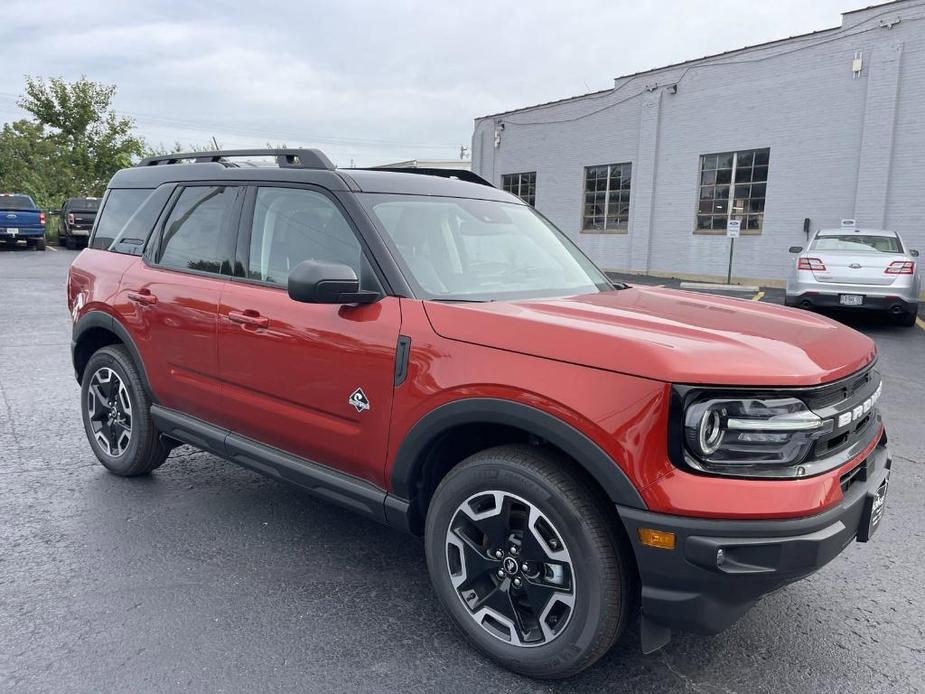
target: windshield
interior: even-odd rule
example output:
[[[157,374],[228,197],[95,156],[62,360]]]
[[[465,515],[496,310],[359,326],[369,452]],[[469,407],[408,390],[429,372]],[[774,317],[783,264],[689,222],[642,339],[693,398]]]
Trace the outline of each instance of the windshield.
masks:
[[[526,205],[484,200],[407,195],[362,194],[360,198],[379,225],[416,293],[425,298],[441,300],[474,301],[572,295],[610,290],[614,286],[569,239]]]
[[[0,195],[0,209],[6,209],[10,210],[21,209],[35,209],[35,204],[31,198],[31,197],[24,195]]]
[[[894,236],[881,236],[858,234],[846,234],[842,235],[835,235],[817,236],[811,247],[812,250],[897,253],[903,253],[902,248],[898,238]]]

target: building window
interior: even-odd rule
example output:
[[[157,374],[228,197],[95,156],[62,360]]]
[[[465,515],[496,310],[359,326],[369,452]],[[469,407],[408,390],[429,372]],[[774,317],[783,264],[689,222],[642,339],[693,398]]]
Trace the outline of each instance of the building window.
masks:
[[[601,233],[611,231],[626,231],[628,226],[631,186],[631,163],[621,163],[588,167],[585,170],[585,195],[582,227],[582,231]]]
[[[739,220],[743,231],[759,232],[762,227],[768,171],[769,148],[705,155],[701,156],[700,190],[697,223],[697,231],[725,231],[728,220]]]
[[[515,195],[531,206],[535,206],[536,186],[536,172],[522,172],[502,175],[502,189]]]

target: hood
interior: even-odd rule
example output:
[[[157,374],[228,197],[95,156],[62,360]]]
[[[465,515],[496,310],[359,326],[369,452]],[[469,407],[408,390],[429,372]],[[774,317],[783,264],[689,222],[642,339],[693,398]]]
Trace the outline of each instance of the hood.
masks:
[[[871,339],[833,320],[804,311],[750,301],[661,288],[631,287],[622,290],[564,298],[463,304],[423,302],[434,331],[445,338],[674,383],[769,386],[809,386],[836,380],[855,372],[875,358],[876,348]]]

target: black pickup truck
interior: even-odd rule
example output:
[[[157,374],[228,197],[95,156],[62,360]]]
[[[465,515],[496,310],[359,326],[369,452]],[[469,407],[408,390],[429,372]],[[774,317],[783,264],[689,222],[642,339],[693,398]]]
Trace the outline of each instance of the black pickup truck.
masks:
[[[70,249],[86,245],[100,205],[100,199],[93,197],[77,197],[67,199],[62,207],[59,231],[59,245],[65,246]]]

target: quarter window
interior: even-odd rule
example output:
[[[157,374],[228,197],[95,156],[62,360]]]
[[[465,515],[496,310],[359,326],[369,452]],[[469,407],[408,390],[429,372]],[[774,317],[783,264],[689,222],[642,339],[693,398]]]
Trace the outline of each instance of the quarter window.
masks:
[[[725,231],[728,220],[740,220],[742,230],[760,231],[762,227],[768,174],[769,148],[701,155],[699,197],[697,217],[697,231]]]
[[[220,274],[231,274],[230,258],[233,251],[235,232],[230,223],[230,215],[236,191],[236,187],[216,186],[186,187],[180,195],[165,224],[156,262],[160,265],[171,268]]]
[[[247,278],[285,286],[290,272],[295,266],[306,260],[343,264],[353,268],[361,282],[361,288],[372,288],[371,270],[365,263],[360,243],[342,213],[330,199],[321,193],[307,189],[262,187],[257,190],[249,251]]]
[[[113,189],[108,192],[92,238],[89,244],[92,249],[109,249],[115,239],[119,237],[124,227],[153,191],[149,189]]]
[[[582,231],[600,233],[627,230],[630,206],[632,167],[631,162],[587,167],[585,171],[585,194],[582,225]]]
[[[536,191],[536,172],[522,172],[502,175],[502,189],[515,195],[528,204],[535,207]]]

